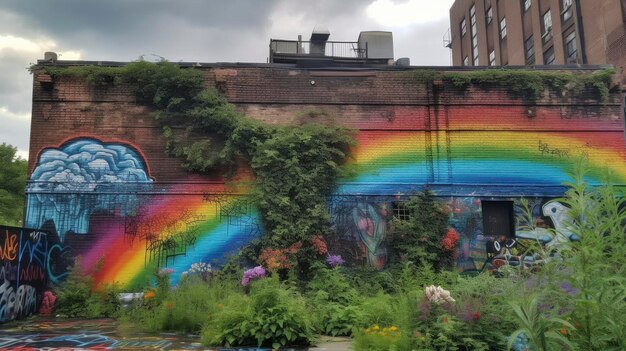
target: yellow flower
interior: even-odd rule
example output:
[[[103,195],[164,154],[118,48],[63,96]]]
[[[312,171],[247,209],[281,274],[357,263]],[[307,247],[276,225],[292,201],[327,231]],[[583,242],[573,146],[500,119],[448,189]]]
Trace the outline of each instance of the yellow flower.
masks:
[[[388,329],[392,331],[396,331],[399,329],[395,326],[392,326]]]
[[[375,325],[371,328],[375,331],[378,331],[380,329],[378,325]]]

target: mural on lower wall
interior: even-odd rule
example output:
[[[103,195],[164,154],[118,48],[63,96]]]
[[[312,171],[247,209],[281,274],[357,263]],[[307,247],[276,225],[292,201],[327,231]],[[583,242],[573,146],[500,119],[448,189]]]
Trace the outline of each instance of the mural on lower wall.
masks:
[[[92,273],[97,283],[118,282],[129,290],[143,286],[153,272],[161,267],[174,268],[173,283],[177,282],[182,272],[196,262],[219,262],[260,234],[256,212],[246,200],[245,196],[230,194],[224,185],[203,187],[187,184],[157,185],[149,175],[148,166],[140,152],[128,144],[103,142],[94,138],[78,138],[69,141],[58,148],[48,148],[41,153],[30,179],[27,191],[26,224],[39,228],[46,228],[57,234],[64,248],[73,257],[81,256],[81,265],[86,269],[100,267]]]
[[[225,185],[186,183],[184,178],[174,184],[162,184],[151,178],[148,163],[138,148],[123,142],[105,142],[92,137],[78,137],[59,146],[42,150],[31,177],[27,191],[26,224],[44,230],[58,238],[58,246],[65,258],[81,256],[83,267],[102,267],[93,273],[97,283],[117,282],[129,290],[141,287],[158,267],[173,268],[172,283],[176,284],[181,274],[197,262],[218,263],[262,233],[256,211],[246,198],[245,191],[227,189]],[[592,167],[589,181],[598,183],[599,175],[606,166],[612,171],[621,185],[626,177],[626,158],[621,133],[588,134],[582,133],[499,132],[497,138],[487,132],[457,133],[440,131],[436,137],[425,138],[425,132],[384,132],[361,131],[357,136],[359,144],[353,162],[357,173],[351,178],[342,180],[336,194],[330,198],[331,214],[339,237],[335,242],[352,262],[382,267],[386,261],[384,238],[394,203],[428,184],[450,208],[450,224],[460,236],[458,263],[461,268],[470,266],[484,258],[484,241],[481,201],[526,198],[532,199],[537,219],[549,223],[541,208],[545,201],[560,195],[576,152],[582,151]],[[61,273],[57,272],[47,278],[53,282],[61,278]]]
[[[387,225],[391,215],[388,208],[390,204],[389,199],[385,197],[348,195],[344,196],[337,195],[332,197],[330,203],[332,218],[336,235],[328,238],[328,244],[335,254],[340,254],[348,263],[358,265],[371,265],[379,269],[383,268],[387,260],[387,252],[384,242]]]
[[[11,320],[27,316],[36,312],[38,306],[36,302],[40,301],[50,279],[59,279],[65,274],[63,261],[67,259],[64,254],[63,246],[55,236],[40,230],[0,226],[0,256],[1,260],[0,273],[0,322]]]

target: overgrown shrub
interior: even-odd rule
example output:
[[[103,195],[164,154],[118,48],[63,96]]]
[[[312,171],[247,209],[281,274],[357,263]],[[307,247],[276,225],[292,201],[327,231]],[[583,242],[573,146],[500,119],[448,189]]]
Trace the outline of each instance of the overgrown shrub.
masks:
[[[57,298],[54,310],[55,314],[69,317],[84,318],[113,317],[117,316],[121,305],[118,297],[119,289],[116,284],[105,285],[96,289],[93,279],[90,274],[83,272],[80,262],[77,258],[73,267],[70,267],[67,278],[59,286],[55,287],[54,292]]]
[[[330,269],[321,267],[315,271],[314,278],[310,280],[307,286],[309,300],[318,305],[326,303],[335,303],[346,306],[352,304],[357,303],[361,300],[358,293],[349,283],[347,278],[342,274],[340,269]]]
[[[313,329],[306,310],[304,300],[295,290],[286,288],[275,277],[252,282],[249,296],[239,300],[234,304],[231,300],[203,330],[203,343],[210,345],[217,345],[238,346],[247,345],[268,346],[276,349],[288,345],[309,345],[313,340]]]
[[[339,335],[349,335],[356,330],[361,319],[361,315],[359,306],[361,300],[357,291],[351,286],[339,267],[330,269],[320,265],[315,268],[315,274],[312,280],[307,284],[307,306],[313,316],[314,329],[321,333],[334,336]]]
[[[432,266],[438,271],[451,268],[454,264],[454,251],[450,251],[442,242],[444,236],[448,231],[448,214],[444,206],[436,202],[434,193],[429,190],[425,190],[409,197],[408,201],[404,203],[409,214],[407,219],[394,218],[391,222],[390,229],[385,239],[391,251],[392,261],[397,262],[411,262],[416,265],[425,264]]]
[[[355,351],[409,351],[413,349],[411,339],[408,335],[395,326],[381,327],[377,325],[372,325],[374,326],[365,329],[355,336],[353,347]]]
[[[379,270],[372,266],[368,266],[343,268],[343,272],[349,284],[357,290],[360,295],[365,296],[375,296],[382,292],[389,293],[395,293],[403,285],[402,282],[397,279],[398,277],[393,270]]]

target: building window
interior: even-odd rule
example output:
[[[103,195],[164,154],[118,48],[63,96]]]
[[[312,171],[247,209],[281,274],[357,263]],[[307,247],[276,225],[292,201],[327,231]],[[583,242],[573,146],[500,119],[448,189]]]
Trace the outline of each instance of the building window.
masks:
[[[472,7],[470,9],[470,15],[471,31],[472,36],[476,35],[477,31],[477,24],[475,11],[475,7],[473,4]]]
[[[555,56],[554,49],[555,48],[551,47],[545,52],[544,53],[544,64],[546,65],[550,65],[555,63]]]
[[[567,59],[567,63],[576,63],[577,61],[577,55],[576,36],[575,32],[571,32],[570,34],[566,36],[565,41],[565,51]]]
[[[572,6],[573,0],[562,0],[562,21],[565,22],[571,18],[572,16]]]
[[[486,24],[489,25],[492,21],[493,18],[492,9],[490,6],[486,11],[486,16],[485,14],[486,20]]]
[[[523,4],[524,11],[526,11],[530,8],[532,1],[530,0],[522,0]]]
[[[477,28],[477,24],[475,7],[473,4],[470,10],[471,35],[472,39],[472,61],[474,66],[478,65],[479,60],[478,55],[478,51]]]
[[[534,57],[535,53],[534,44],[534,38],[532,35],[525,41],[524,48],[525,46],[525,51],[526,65],[530,65],[535,63]]]
[[[500,38],[503,39],[505,38],[507,34],[506,25],[506,18],[502,18],[502,19],[500,22]]]
[[[467,29],[465,17],[461,22],[460,26],[461,28],[461,36],[464,36],[466,33]]]
[[[392,205],[392,211],[393,217],[399,220],[403,220],[405,221],[410,219],[410,215],[409,208],[404,204],[406,203],[398,202],[393,202]]]
[[[552,37],[552,21],[551,12],[549,9],[543,16],[543,30],[542,37],[545,43],[546,42]]]
[[[493,49],[489,54],[489,66],[495,66],[495,52]]]
[[[465,56],[464,60],[463,61],[463,65],[465,66],[469,66],[469,60],[468,56]]]

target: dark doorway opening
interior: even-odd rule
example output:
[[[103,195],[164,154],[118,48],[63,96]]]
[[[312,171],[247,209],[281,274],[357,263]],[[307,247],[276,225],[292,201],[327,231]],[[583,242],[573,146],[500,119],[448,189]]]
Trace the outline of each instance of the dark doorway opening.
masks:
[[[485,236],[496,238],[500,238],[504,236],[507,238],[514,238],[514,230],[515,232],[514,220],[513,201],[487,201],[483,200],[482,202],[483,226],[483,232]]]

